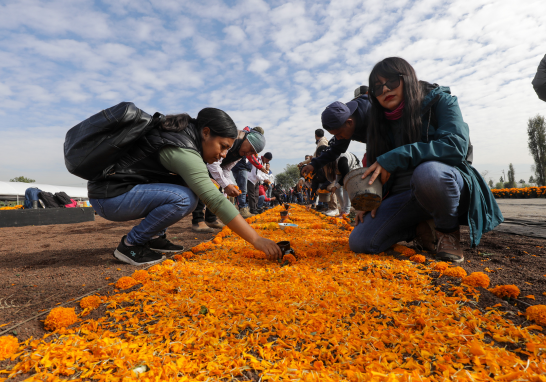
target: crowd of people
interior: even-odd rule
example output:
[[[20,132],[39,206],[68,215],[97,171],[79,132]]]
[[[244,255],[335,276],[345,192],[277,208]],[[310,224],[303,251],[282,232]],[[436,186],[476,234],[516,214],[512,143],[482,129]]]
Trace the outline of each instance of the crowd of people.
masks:
[[[167,228],[192,212],[192,229],[202,232],[227,226],[271,259],[279,259],[282,254],[276,243],[260,236],[245,220],[278,203],[300,203],[324,212],[327,216],[343,216],[351,211],[351,203],[343,184],[348,173],[360,167],[367,167],[361,180],[381,182],[383,201],[374,211],[356,211],[356,226],[350,235],[349,246],[357,253],[380,253],[399,241],[413,241],[420,247],[436,254],[438,260],[460,262],[464,260],[460,237],[460,225],[469,225],[471,246],[479,245],[481,236],[503,221],[502,214],[486,182],[472,166],[473,148],[469,136],[469,127],[464,121],[457,100],[448,87],[419,80],[413,67],[402,58],[391,57],[378,62],[370,73],[368,86],[362,86],[354,99],[345,103],[336,101],[326,107],[321,116],[322,128],[315,130],[316,151],[299,164],[301,177],[291,189],[284,189],[275,182],[270,167],[272,152],[259,155],[266,147],[265,131],[260,127],[238,129],[228,114],[219,109],[207,108],[200,111],[195,119],[186,114],[154,116],[154,127],[105,175],[88,182],[90,202],[100,216],[112,221],[143,220],[121,239],[113,255],[120,260],[134,265],[151,264],[163,260],[162,253],[181,251],[184,247],[171,243],[166,236]],[[540,98],[546,99],[546,55],[532,84]],[[361,157],[347,151],[352,141],[366,143],[366,153]],[[325,136],[325,130],[333,136],[329,141]]]

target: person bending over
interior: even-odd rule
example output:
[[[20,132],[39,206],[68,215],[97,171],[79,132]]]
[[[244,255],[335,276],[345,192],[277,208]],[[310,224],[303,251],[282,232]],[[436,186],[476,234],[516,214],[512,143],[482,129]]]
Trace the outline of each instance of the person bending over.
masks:
[[[330,190],[332,194],[335,193],[337,197],[337,202],[339,206],[339,215],[336,217],[342,217],[350,213],[351,205],[348,192],[343,185],[344,184],[345,176],[351,171],[362,167],[358,158],[352,153],[347,152],[340,155],[337,160],[324,166],[323,168],[325,175],[329,182],[334,183]]]
[[[232,119],[224,111],[213,108],[205,108],[198,113],[197,119],[192,119],[188,114],[168,115],[159,127],[153,129],[137,142],[116,165],[110,175],[98,181],[89,181],[88,186],[90,203],[100,216],[110,221],[125,221],[144,218],[121,241],[114,253],[115,258],[132,265],[153,264],[165,258],[159,252],[173,252],[182,251],[183,247],[171,243],[166,237],[166,230],[195,209],[199,199],[232,230],[259,250],[264,252],[269,259],[278,259],[282,254],[274,241],[262,237],[241,217],[236,209],[211,181],[206,164],[211,164],[225,157],[238,135],[237,129]]]
[[[460,240],[460,224],[469,224],[471,246],[479,245],[482,234],[491,230],[503,221],[501,212],[487,184],[478,172],[470,164],[472,160],[468,126],[464,121],[456,97],[451,95],[449,88],[419,81],[412,66],[401,58],[393,57],[384,59],[375,65],[369,77],[372,104],[367,146],[368,170],[363,174],[363,178],[371,175],[370,184],[378,177],[383,185],[384,199],[378,209],[368,214],[359,211],[356,218],[358,224],[352,232],[349,239],[350,249],[360,253],[380,253],[399,241],[410,241],[418,236],[423,247],[428,250],[436,250],[436,260],[462,262],[464,258]],[[433,218],[435,231],[426,222]],[[436,235],[437,241],[436,249],[434,243]]]
[[[532,82],[534,89],[538,96],[541,100],[546,101],[546,54],[541,61],[537,70],[537,72]]]

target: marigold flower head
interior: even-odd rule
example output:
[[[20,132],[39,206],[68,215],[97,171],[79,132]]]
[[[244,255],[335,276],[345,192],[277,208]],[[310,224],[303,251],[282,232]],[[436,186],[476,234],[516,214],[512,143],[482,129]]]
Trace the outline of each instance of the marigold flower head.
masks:
[[[83,309],[89,308],[90,309],[96,309],[102,303],[102,299],[98,296],[94,295],[92,296],[88,296],[81,299],[80,303],[80,307]]]
[[[156,264],[154,265],[148,269],[148,272],[151,273],[157,273],[161,271],[162,267],[160,264]]]
[[[0,361],[8,358],[15,354],[17,350],[19,345],[18,340],[16,337],[10,335],[8,336],[4,336],[0,337]]]
[[[471,286],[478,287],[488,288],[490,283],[490,278],[485,274],[481,272],[473,272],[468,276],[463,278],[463,283]]]
[[[433,270],[443,273],[448,267],[449,269],[449,264],[445,262],[439,262],[435,264],[434,263]]]
[[[216,237],[211,241],[215,244],[221,244],[222,242],[222,238],[220,237]]]
[[[408,257],[412,256],[416,254],[415,250],[412,249],[401,245],[396,244],[391,248],[395,251],[402,254],[403,255]]]
[[[170,259],[166,259],[168,260],[163,261],[162,265],[165,266],[172,266],[174,265],[174,261]]]
[[[142,269],[143,270],[137,270],[133,273],[131,277],[140,283],[144,283],[145,281],[149,279],[150,276],[148,272],[147,271]]]
[[[63,328],[65,328],[75,323],[78,319],[74,308],[57,307],[52,310],[48,315],[44,323],[45,330],[54,331]]]
[[[461,267],[454,267],[450,268],[447,268],[443,273],[443,275],[453,277],[462,278],[466,276],[467,274],[467,272]]]
[[[116,288],[123,289],[127,289],[132,287],[137,284],[138,284],[138,281],[128,276],[123,276],[125,277],[121,277],[115,284]]]
[[[421,263],[425,262],[426,260],[425,256],[421,255],[414,255],[410,257],[410,260],[414,262]]]
[[[546,305],[535,305],[527,308],[525,314],[528,320],[531,320],[542,326],[546,326]]]
[[[290,253],[283,256],[283,262],[286,261],[287,261],[291,264],[295,263],[296,262],[296,258]]]
[[[500,285],[495,287],[488,290],[495,295],[500,298],[516,298],[520,295],[520,291],[518,287],[514,285]]]

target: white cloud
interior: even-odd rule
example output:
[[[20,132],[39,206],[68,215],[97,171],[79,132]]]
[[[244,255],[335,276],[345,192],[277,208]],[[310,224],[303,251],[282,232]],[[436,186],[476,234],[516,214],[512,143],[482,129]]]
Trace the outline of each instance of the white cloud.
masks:
[[[271,65],[269,61],[260,56],[256,56],[251,62],[248,68],[249,71],[259,74],[263,74]]]

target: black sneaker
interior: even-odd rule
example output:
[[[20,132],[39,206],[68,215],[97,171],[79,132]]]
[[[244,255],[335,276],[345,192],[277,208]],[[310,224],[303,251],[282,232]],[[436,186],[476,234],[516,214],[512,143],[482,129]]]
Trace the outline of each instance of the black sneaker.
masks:
[[[123,243],[126,237],[125,235],[121,240],[121,241],[117,248],[114,252],[114,257],[121,261],[129,264],[139,266],[137,265],[155,264],[160,262],[166,258],[162,255],[149,249],[147,245],[141,245],[127,246]]]
[[[176,245],[172,243],[168,240],[166,238],[166,234],[155,239],[150,240],[148,243],[149,248],[152,250],[162,252],[179,252],[184,251],[184,247],[179,245]]]

